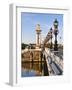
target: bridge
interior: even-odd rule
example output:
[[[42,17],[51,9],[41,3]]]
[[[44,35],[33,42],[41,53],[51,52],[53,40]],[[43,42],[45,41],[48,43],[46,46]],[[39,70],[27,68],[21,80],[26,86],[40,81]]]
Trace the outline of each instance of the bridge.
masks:
[[[54,75],[62,75],[63,73],[63,55],[59,54],[62,52],[60,50],[58,51],[51,50],[50,48],[46,48],[45,45],[50,39],[51,37],[51,35],[49,31],[46,37],[43,42],[42,51],[44,60],[46,63],[45,62],[46,65],[44,66],[48,66],[44,68],[46,68],[45,72],[46,71],[49,73],[45,74],[46,76],[48,74],[49,76]]]
[[[51,34],[49,31],[45,38],[43,42],[42,43],[42,47],[41,48],[31,49],[32,48],[28,49],[27,48],[23,50],[21,51],[23,52],[21,52],[23,56],[21,56],[25,58],[23,59],[22,57],[22,66],[23,64],[24,68],[29,68],[27,69],[33,70],[39,73],[37,74],[43,76],[47,76],[62,75],[63,73],[63,56],[61,52],[62,52],[61,48],[60,51],[58,48],[58,51],[53,51],[55,50],[46,47],[45,44],[48,43],[51,38]]]
[[[45,38],[43,42],[42,43],[42,48],[44,48],[44,45],[49,41],[51,37],[51,33],[49,31]]]
[[[46,61],[48,72],[50,76],[53,75],[62,75],[63,69],[63,60],[59,58],[59,57],[54,54],[54,52],[51,52],[50,49],[46,48],[45,49],[43,52],[44,60]]]
[[[63,57],[61,53],[61,50],[55,51],[49,48],[45,47],[45,44],[49,42],[47,41],[49,41],[51,37],[50,33],[48,33],[42,44],[42,48],[36,49],[38,48],[34,49],[29,48],[31,49],[26,49],[22,50],[22,54],[24,57],[24,59],[22,59],[22,64],[25,66],[28,62],[28,66],[26,66],[27,68],[36,70],[40,72],[39,76],[40,75],[47,76],[62,75],[63,73]],[[29,68],[29,64],[30,62],[30,66]]]

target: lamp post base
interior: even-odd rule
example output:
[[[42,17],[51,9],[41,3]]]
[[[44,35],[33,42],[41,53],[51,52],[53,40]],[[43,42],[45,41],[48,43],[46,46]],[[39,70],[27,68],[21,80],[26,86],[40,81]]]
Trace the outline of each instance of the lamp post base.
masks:
[[[55,40],[54,51],[58,51],[58,47],[57,40]]]
[[[58,51],[58,48],[54,47],[54,51]]]

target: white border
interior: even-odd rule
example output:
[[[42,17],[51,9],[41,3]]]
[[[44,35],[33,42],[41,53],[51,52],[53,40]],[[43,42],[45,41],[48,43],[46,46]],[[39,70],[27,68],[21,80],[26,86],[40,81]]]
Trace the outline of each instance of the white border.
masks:
[[[68,19],[69,15],[69,11],[68,9],[52,8],[46,7],[48,8],[34,7],[26,7],[19,5],[13,5],[13,10],[14,8],[13,13],[13,47],[14,45],[13,50],[13,56],[14,54],[13,59],[13,80],[12,84],[13,83],[12,85],[18,84],[19,85],[25,84],[29,85],[28,84],[30,85],[34,83],[39,85],[40,84],[47,84],[58,83],[69,82],[70,80],[70,75],[69,77],[70,73],[69,70],[70,70],[68,58],[67,55],[69,54],[66,52],[68,47],[67,44],[68,39],[67,38],[68,34],[67,32],[69,28],[69,17]],[[21,12],[26,12],[41,13],[51,13],[64,14],[64,20],[63,18],[64,22],[63,28],[64,30],[64,75],[62,76],[54,76],[44,77],[46,76],[42,77],[29,77],[21,78]]]

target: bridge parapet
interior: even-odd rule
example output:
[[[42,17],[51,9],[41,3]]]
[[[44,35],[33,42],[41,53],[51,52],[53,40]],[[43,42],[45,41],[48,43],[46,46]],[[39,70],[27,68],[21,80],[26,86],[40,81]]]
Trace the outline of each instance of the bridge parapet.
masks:
[[[49,48],[45,48],[45,51],[43,53],[46,57],[47,66],[48,66],[49,75],[53,75],[51,74],[55,75],[53,74],[58,75],[58,74],[61,75],[63,71],[63,60],[59,58],[61,57],[56,56],[54,53],[55,52],[50,51],[50,49]]]

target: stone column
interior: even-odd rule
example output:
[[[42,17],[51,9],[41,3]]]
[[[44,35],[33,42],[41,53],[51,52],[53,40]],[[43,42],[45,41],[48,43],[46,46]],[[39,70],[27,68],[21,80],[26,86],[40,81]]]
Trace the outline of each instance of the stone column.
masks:
[[[37,24],[36,31],[37,36],[36,37],[36,48],[40,48],[40,43],[41,45],[40,41],[41,43],[40,39],[41,29],[40,31],[40,26],[41,25]]]

